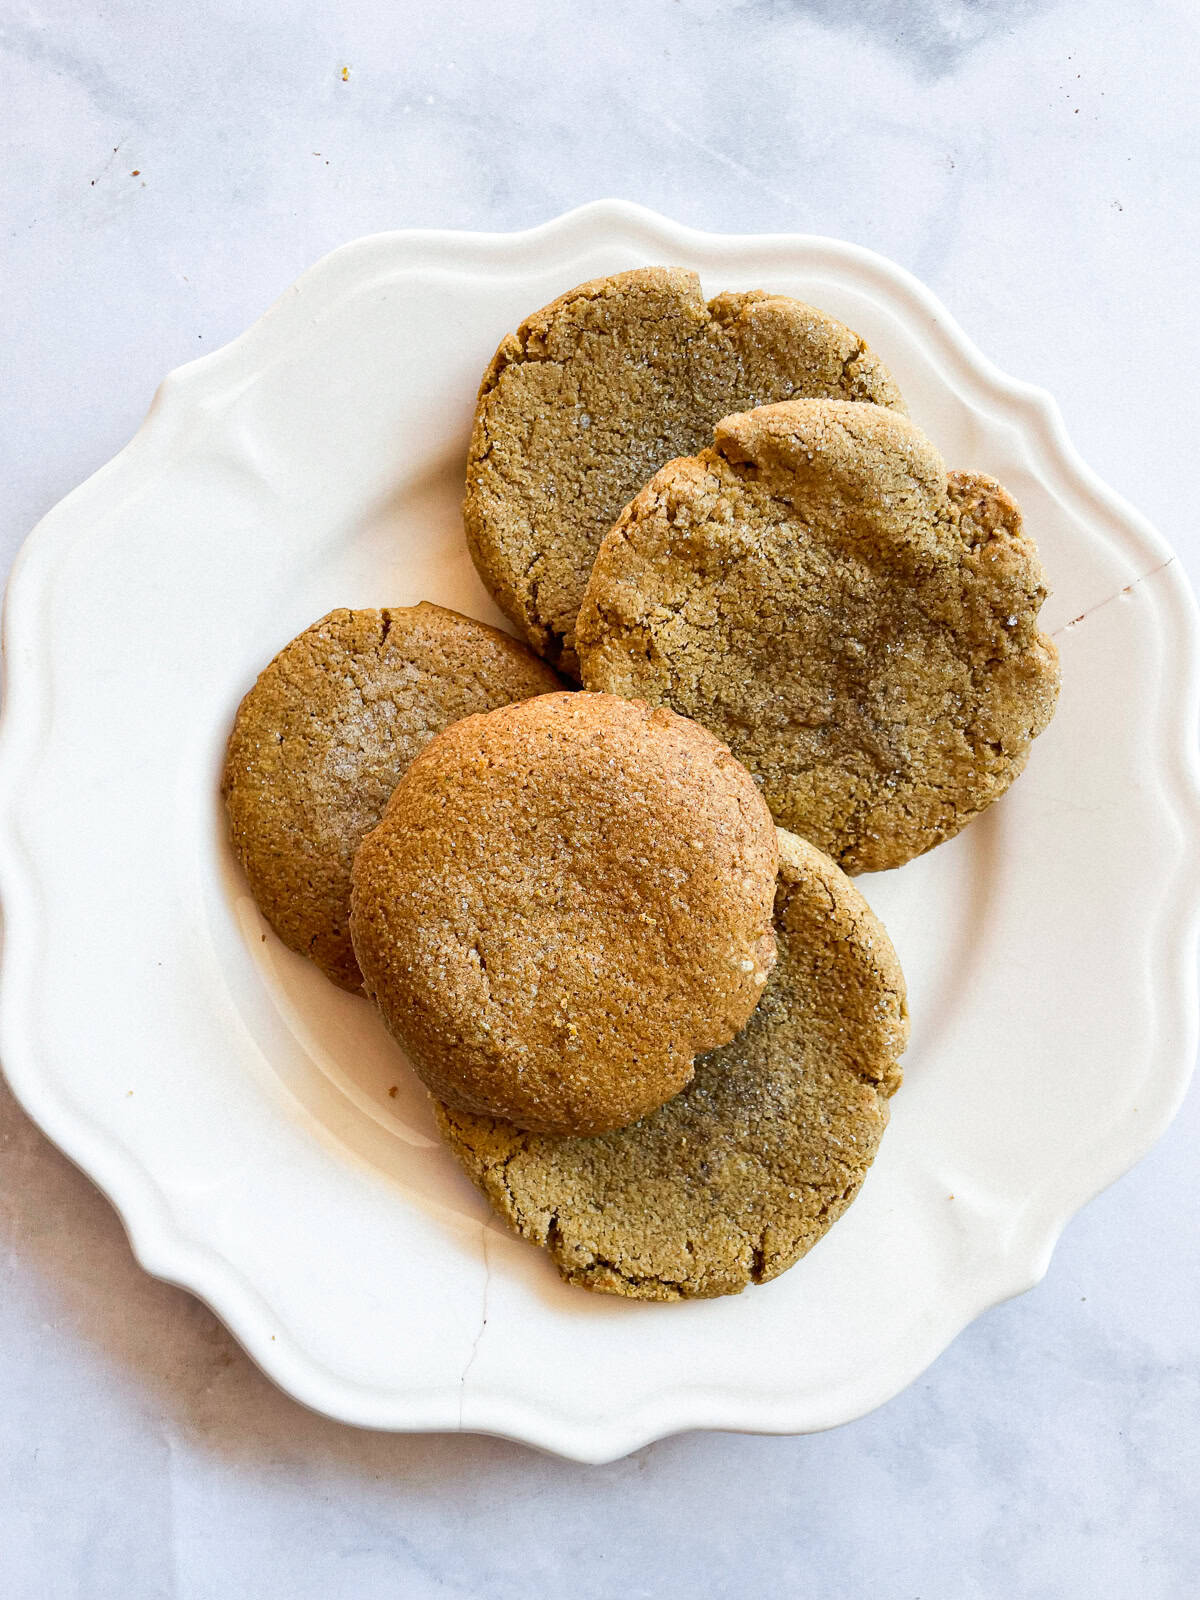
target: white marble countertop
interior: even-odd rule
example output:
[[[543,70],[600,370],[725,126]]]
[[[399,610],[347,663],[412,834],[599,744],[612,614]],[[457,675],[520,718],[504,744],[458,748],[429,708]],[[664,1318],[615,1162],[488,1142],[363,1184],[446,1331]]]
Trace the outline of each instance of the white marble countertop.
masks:
[[[1198,577],[1193,388],[1200,355],[1196,294],[1200,27],[1192,0],[1149,0],[1135,12],[1113,0],[742,0],[609,0],[607,6],[385,3],[163,6],[120,0],[85,18],[69,0],[13,0],[0,22],[3,227],[0,242],[0,549],[5,567],[36,518],[127,441],[164,371],[238,334],[306,265],[351,236],[404,225],[520,228],[602,194],[636,199],[703,228],[830,233],[880,249],[926,280],[1001,368],[1052,389],[1084,458],[1160,526]],[[1071,1223],[1041,1288],[980,1318],[912,1389],[860,1423],[814,1438],[685,1435],[598,1470],[566,1464],[498,1440],[367,1435],[312,1416],[272,1388],[199,1304],[139,1272],[110,1208],[0,1091],[0,1582],[9,1598],[351,1600],[364,1595],[530,1597],[811,1595],[821,1600],[1120,1600],[1200,1593],[1200,1257],[1197,1095],[1150,1157]]]

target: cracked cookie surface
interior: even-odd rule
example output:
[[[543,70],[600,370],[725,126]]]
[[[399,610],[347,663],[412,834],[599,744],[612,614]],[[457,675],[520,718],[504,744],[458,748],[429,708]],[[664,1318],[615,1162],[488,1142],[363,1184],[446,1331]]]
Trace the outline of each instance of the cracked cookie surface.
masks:
[[[774,914],[778,960],[762,1000],[740,1036],[698,1062],[694,1079],[679,1095],[632,1127],[591,1139],[555,1138],[524,1132],[509,1123],[435,1106],[440,1128],[455,1156],[511,1229],[549,1252],[563,1278],[582,1287],[641,1299],[670,1300],[728,1294],[779,1275],[810,1249],[850,1204],[863,1182],[885,1127],[908,1030],[903,976],[887,934],[849,879],[815,847],[782,831]]]
[[[774,958],[771,912],[778,856],[776,830],[750,775],[710,733],[667,710],[607,695],[554,694],[455,723],[417,756],[354,861],[351,926],[367,990],[422,1080],[442,1099],[547,1132],[594,1132],[630,1123],[677,1092],[691,1078],[695,1056],[731,1039],[757,1005]]]
[[[294,639],[276,655],[241,702],[227,749],[222,785],[233,845],[259,909],[286,945],[310,957],[331,980],[350,991],[362,988],[348,929],[352,858],[362,838],[378,822],[398,778],[430,738],[461,717],[562,688],[557,676],[521,644],[488,625],[424,602],[412,608],[335,610]]]
[[[1057,651],[1036,623],[1046,592],[1044,573],[1015,503],[998,482],[978,474],[948,473],[936,449],[905,416],[871,405],[807,399],[724,418],[714,430],[714,446],[665,466],[625,510],[600,547],[578,622],[584,685],[671,706],[713,730],[754,773],[777,822],[813,841],[850,873],[895,867],[948,838],[1007,790],[1053,713],[1058,689]]]
[[[830,316],[794,298],[757,291],[723,294],[706,303],[695,273],[655,266],[590,281],[557,298],[502,341],[481,383],[468,459],[464,525],[475,566],[499,605],[535,650],[576,676],[575,621],[596,550],[622,508],[666,461],[702,448],[716,422],[728,413],[792,397],[822,395],[903,407],[894,380],[860,336]]]

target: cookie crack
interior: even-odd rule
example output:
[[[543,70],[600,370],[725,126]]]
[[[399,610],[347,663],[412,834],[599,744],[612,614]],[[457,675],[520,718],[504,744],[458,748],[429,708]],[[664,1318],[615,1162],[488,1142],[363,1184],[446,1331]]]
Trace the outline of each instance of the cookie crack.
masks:
[[[838,1206],[844,1206],[850,1202],[860,1186],[861,1180],[853,1177],[844,1187],[827,1195],[809,1221],[811,1226],[819,1227],[828,1217],[831,1210]],[[750,1279],[757,1286],[769,1280],[767,1257],[767,1234],[765,1229],[751,1246]],[[774,1255],[785,1260],[789,1266],[817,1242],[814,1238],[805,1247],[805,1235],[793,1239],[787,1252],[775,1251]]]
[[[609,1272],[632,1288],[655,1285],[675,1291],[682,1296],[690,1280],[686,1279],[673,1279],[663,1275],[650,1273],[642,1274],[632,1272],[611,1259],[594,1253],[585,1267],[568,1274],[578,1279],[583,1279],[601,1269]]]
[[[841,384],[843,388],[853,388],[858,374],[851,374],[851,368],[860,361],[866,352],[866,344],[859,340],[854,352],[843,360],[841,374]]]
[[[538,348],[536,341],[545,337],[524,326],[512,338],[516,348],[505,353],[502,361],[498,360],[480,397],[490,395],[498,385],[503,374],[509,367],[527,364],[544,364],[564,369],[579,358],[582,342],[582,333],[575,339],[569,352],[557,357],[544,348]],[[562,306],[561,313],[569,313],[575,306],[583,304],[598,304],[609,298],[604,294],[576,295]],[[665,312],[657,316],[643,314],[638,320],[640,327],[659,328],[671,324],[675,319],[672,313]],[[689,346],[704,330],[699,327],[686,339]],[[615,335],[605,330],[605,337],[615,340]]]

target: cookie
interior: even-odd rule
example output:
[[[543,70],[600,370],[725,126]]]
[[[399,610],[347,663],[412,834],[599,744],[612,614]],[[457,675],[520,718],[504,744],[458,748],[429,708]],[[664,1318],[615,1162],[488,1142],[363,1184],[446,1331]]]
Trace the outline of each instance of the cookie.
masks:
[[[693,1080],[680,1095],[632,1127],[593,1139],[553,1138],[523,1131],[508,1123],[437,1106],[439,1128],[459,1161],[512,1230],[548,1250],[563,1278],[582,1287],[641,1299],[668,1300],[729,1294],[778,1276],[814,1245],[852,1201],[861,1186],[887,1122],[908,1028],[903,976],[885,931],[848,878],[812,845],[780,831],[781,858],[774,913],[778,960],[762,1001],[742,1034],[698,1063]]]
[[[432,736],[463,716],[562,688],[555,674],[520,644],[497,630],[433,604],[387,610],[334,610],[277,653],[242,701],[227,749],[222,786],[233,845],[259,909],[286,945],[310,957],[329,978],[348,990],[362,988],[348,930],[351,862],[361,839],[378,821],[399,776]]]
[[[633,701],[578,693],[547,696],[455,723],[425,748],[399,783],[380,824],[364,841],[354,862],[351,928],[366,987],[418,1074],[438,1097],[465,1110],[501,1116],[539,1131],[592,1133],[628,1124],[679,1091],[692,1076],[694,1056],[734,1037],[758,1002],[774,957],[771,911],[778,852],[774,826],[751,778],[719,742],[692,722]]]
[[[722,294],[706,304],[696,273],[656,266],[586,282],[536,313],[502,341],[481,383],[468,459],[464,521],[470,549],[481,579],[531,647],[571,675],[577,675],[574,622],[600,541],[624,506],[664,462],[707,445],[714,424],[728,413],[796,396],[832,396],[902,407],[899,391],[881,362],[857,334],[824,313],[790,297],[757,292]]]
[[[671,706],[711,728],[754,773],[777,822],[811,840],[850,873],[895,867],[950,837],[1003,794],[1025,765],[1031,742],[1053,716],[1059,681],[1056,647],[1036,626],[1047,588],[1037,552],[1011,496],[989,477],[947,471],[936,449],[904,415],[871,405],[807,399],[726,418],[715,428],[715,446],[664,467],[623,513],[599,551],[578,623],[584,685]]]

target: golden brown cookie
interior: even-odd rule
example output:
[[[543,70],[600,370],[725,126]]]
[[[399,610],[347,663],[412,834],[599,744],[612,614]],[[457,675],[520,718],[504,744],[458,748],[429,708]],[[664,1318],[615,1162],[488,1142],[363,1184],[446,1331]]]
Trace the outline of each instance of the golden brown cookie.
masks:
[[[459,718],[562,687],[555,675],[516,640],[460,614],[426,603],[411,608],[335,610],[282,648],[240,704],[228,747],[222,785],[234,849],[245,871],[257,906],[286,945],[308,956],[337,984],[354,991],[362,986],[348,931],[351,862],[362,837],[377,823],[399,776],[431,737]]]
[[[398,785],[379,826],[366,837],[354,862],[351,928],[366,987],[423,1081],[443,1100],[548,1132],[594,1132],[627,1124],[676,1093],[691,1077],[695,1055],[733,1037],[759,1000],[775,954],[770,917],[778,851],[774,827],[749,773],[706,731],[668,711],[613,697],[578,694],[551,695],[455,723],[424,749]]]
[[[807,399],[729,417],[716,426],[714,447],[666,465],[626,509],[601,546],[578,622],[585,686],[669,705],[710,727],[754,773],[777,822],[812,840],[850,873],[895,867],[950,837],[1007,790],[1053,713],[1058,689],[1057,650],[1036,624],[1046,592],[1044,572],[1012,497],[989,477],[947,472],[935,448],[906,417],[877,406]]]
[[[706,303],[696,273],[653,266],[583,283],[536,313],[502,341],[481,383],[468,461],[464,522],[475,566],[497,602],[532,646],[564,671],[576,675],[575,622],[595,553],[619,511],[667,460],[702,448],[716,422],[728,413],[795,396],[834,396],[903,408],[898,390],[881,362],[854,331],[801,301],[760,291],[723,294]]]
[[[888,1100],[897,1087],[908,1027],[903,978],[887,934],[847,877],[812,845],[781,831],[781,861],[774,911],[778,960],[762,1002],[736,1040],[698,1062],[694,1079],[680,1095],[632,1127],[594,1139],[557,1138],[525,1132],[505,1122],[437,1106],[440,1129],[464,1168],[513,1230],[548,1250],[564,1279],[581,1287],[643,1299],[666,1300],[727,1294],[777,1276],[804,1254],[848,1207],[862,1183],[888,1119]]]

